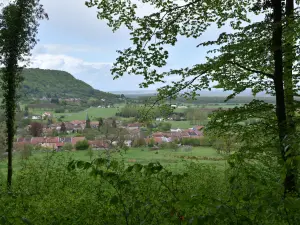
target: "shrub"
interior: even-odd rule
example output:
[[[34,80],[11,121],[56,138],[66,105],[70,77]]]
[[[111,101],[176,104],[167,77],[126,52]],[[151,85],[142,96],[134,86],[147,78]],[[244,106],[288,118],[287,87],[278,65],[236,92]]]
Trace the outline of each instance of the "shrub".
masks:
[[[132,146],[135,147],[139,147],[146,146],[146,142],[145,142],[144,138],[137,138],[139,139],[135,139],[133,142]]]
[[[70,143],[65,143],[62,149],[65,151],[71,151],[73,149],[73,145]]]
[[[56,110],[55,108],[55,113],[64,113],[65,111],[65,109],[63,108],[57,108]]]
[[[87,140],[82,140],[84,141],[78,141],[75,145],[75,149],[78,150],[87,150],[89,148],[89,144]]]

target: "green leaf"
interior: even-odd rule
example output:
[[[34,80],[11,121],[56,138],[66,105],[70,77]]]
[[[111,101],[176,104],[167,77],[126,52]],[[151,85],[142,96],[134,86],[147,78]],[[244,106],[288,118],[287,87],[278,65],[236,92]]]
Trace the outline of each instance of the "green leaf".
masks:
[[[23,217],[21,219],[24,223],[28,225],[32,225],[32,224],[27,218]]]
[[[115,205],[117,205],[119,201],[119,200],[118,196],[113,196],[110,200],[110,204]]]
[[[77,161],[76,165],[78,169],[83,169],[85,166],[85,162],[83,161]]]

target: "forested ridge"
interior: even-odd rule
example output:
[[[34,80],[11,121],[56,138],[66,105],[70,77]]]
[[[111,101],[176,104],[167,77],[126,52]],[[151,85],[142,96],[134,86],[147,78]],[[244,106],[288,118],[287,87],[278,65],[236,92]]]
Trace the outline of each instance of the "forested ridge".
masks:
[[[69,73],[64,71],[34,68],[27,68],[22,71],[22,76],[25,80],[21,83],[18,94],[19,92],[21,99],[42,98],[44,97],[49,98],[76,98],[87,99],[91,97],[98,98],[111,99],[116,98],[116,95],[109,93],[100,91],[95,89],[86,83],[82,81],[77,79]]]

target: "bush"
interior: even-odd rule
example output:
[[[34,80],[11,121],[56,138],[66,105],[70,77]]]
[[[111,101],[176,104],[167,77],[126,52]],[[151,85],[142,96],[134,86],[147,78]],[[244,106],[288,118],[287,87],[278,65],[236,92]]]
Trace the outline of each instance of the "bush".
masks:
[[[181,140],[181,144],[184,145],[199,146],[201,146],[201,140],[198,138],[184,138]]]
[[[132,146],[135,147],[139,147],[146,146],[146,142],[145,142],[144,138],[138,138],[140,139],[135,139],[133,142]]]
[[[182,172],[171,173],[168,169],[156,163],[145,165],[137,164],[124,166],[124,162],[99,158],[95,160],[92,169],[90,162],[76,161],[69,162],[68,153],[54,153],[45,157],[23,161],[20,169],[14,176],[13,193],[6,191],[6,178],[0,175],[0,187],[1,195],[0,202],[1,224],[30,224],[85,224],[89,225],[116,224],[139,224],[143,223],[148,225],[161,224],[187,224],[191,221],[197,221],[193,224],[258,224],[271,225],[300,224],[299,199],[291,197],[285,200],[282,199],[282,184],[280,180],[281,171],[276,160],[272,161],[268,167],[260,165],[260,160],[255,163],[245,163],[237,170],[230,167],[225,171],[213,166],[196,163],[187,163]]]
[[[70,143],[65,143],[62,149],[65,151],[69,151],[73,150],[73,145]]]
[[[21,152],[21,159],[28,159],[32,154],[33,149],[34,151],[34,146],[30,144],[26,144],[25,143],[24,148]]]
[[[78,150],[87,150],[89,148],[89,144],[87,140],[82,140],[84,141],[78,141],[75,145],[75,149]]]
[[[57,108],[56,110],[55,108],[55,113],[64,113],[65,111],[65,109],[63,108]]]

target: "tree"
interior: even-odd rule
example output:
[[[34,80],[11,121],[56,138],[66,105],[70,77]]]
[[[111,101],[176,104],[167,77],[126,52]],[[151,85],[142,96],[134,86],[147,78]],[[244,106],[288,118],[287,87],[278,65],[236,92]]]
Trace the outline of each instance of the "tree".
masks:
[[[112,126],[113,128],[117,128],[116,120],[114,118],[112,121]]]
[[[78,150],[87,150],[89,148],[89,144],[87,140],[82,140],[84,141],[78,141],[75,145],[75,149]]]
[[[3,92],[3,102],[5,111],[7,132],[8,169],[7,182],[8,188],[11,188],[12,174],[13,173],[12,166],[12,158],[13,140],[15,133],[15,119],[17,96],[17,89],[22,79],[20,73],[22,70],[20,64],[25,62],[30,53],[31,50],[35,45],[37,41],[36,37],[38,25],[38,20],[42,19],[49,16],[43,12],[44,11],[38,0],[15,0],[2,9],[0,17],[0,53],[1,51],[0,63],[4,66],[2,69],[1,84],[1,88]]]
[[[159,130],[164,131],[170,131],[170,130],[172,126],[172,124],[167,122],[161,122],[160,124],[159,122],[158,128]]]
[[[43,131],[43,125],[40,123],[36,122],[32,122],[30,125],[29,132],[33,137],[40,137],[42,135]]]
[[[63,121],[61,124],[61,129],[59,130],[63,133],[66,133],[67,129],[65,124]]]
[[[5,138],[6,140],[5,134],[6,130],[5,132],[5,123],[1,122],[0,125],[0,159],[2,159],[5,155],[7,145],[6,147],[6,142]]]
[[[96,120],[98,120],[98,131],[100,129],[104,122],[103,123],[103,119],[104,118],[100,117]]]
[[[85,128],[87,129],[91,128],[90,121],[88,114],[87,112],[86,114],[86,124]]]
[[[283,183],[284,189],[284,195],[296,192],[297,176],[297,159],[298,151],[295,126],[295,101],[293,97],[300,90],[299,81],[299,57],[295,57],[295,52],[299,51],[298,39],[299,35],[299,9],[295,9],[293,0],[240,1],[236,0],[222,1],[207,1],[205,5],[200,1],[185,1],[185,3],[179,3],[175,1],[151,0],[146,0],[142,3],[150,3],[156,10],[149,15],[140,17],[136,14],[137,6],[133,1],[126,1],[120,0],[104,4],[95,0],[91,0],[85,4],[89,7],[97,6],[99,18],[107,20],[109,25],[114,31],[125,25],[131,32],[133,46],[117,53],[121,54],[113,65],[112,72],[116,79],[126,73],[144,76],[144,81],[140,86],[145,88],[156,82],[163,82],[165,77],[177,75],[182,79],[159,89],[158,99],[164,99],[181,96],[188,98],[193,98],[198,95],[198,91],[204,89],[211,89],[211,80],[219,83],[214,87],[234,91],[227,99],[228,100],[250,87],[254,95],[263,91],[276,97],[276,106],[260,101],[255,100],[245,106],[224,112],[220,111],[216,112],[209,124],[210,129],[219,129],[226,133],[234,132],[238,136],[244,138],[243,146],[235,153],[244,155],[240,159],[264,152],[277,158],[284,163],[281,166],[285,174]],[[220,34],[217,40],[212,40],[201,43],[196,47],[208,46],[212,49],[207,52],[213,54],[208,56],[205,63],[183,68],[174,68],[165,72],[161,72],[160,68],[166,65],[169,52],[165,49],[166,45],[175,45],[179,39],[178,36],[198,38],[214,23],[220,28],[229,23],[233,31],[229,33],[224,32]],[[256,118],[261,119],[259,125],[250,124],[246,126],[240,124],[248,118]],[[249,12],[262,16],[252,23],[249,17]],[[250,138],[257,140],[254,144],[250,142]],[[185,89],[190,90],[182,94]],[[122,5],[122,8],[115,6]]]
[[[73,145],[70,143],[65,143],[63,147],[64,152],[65,151],[69,151],[73,150]]]

